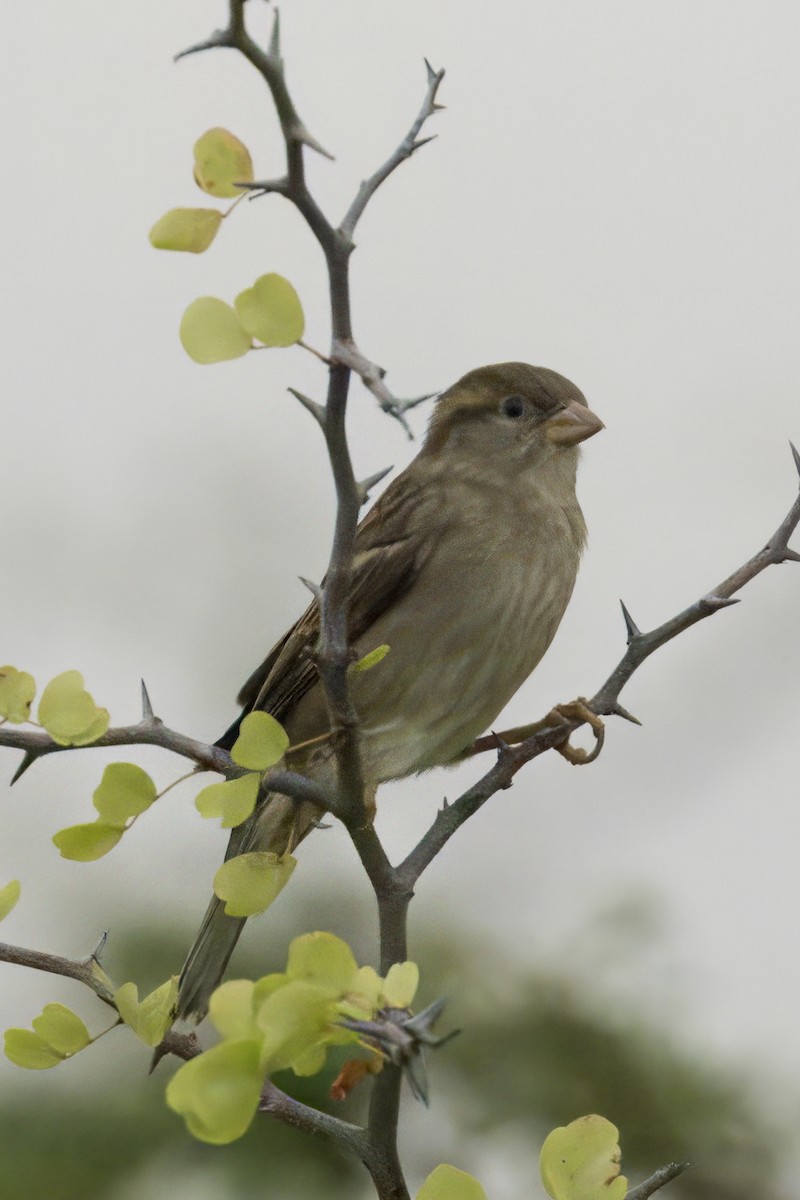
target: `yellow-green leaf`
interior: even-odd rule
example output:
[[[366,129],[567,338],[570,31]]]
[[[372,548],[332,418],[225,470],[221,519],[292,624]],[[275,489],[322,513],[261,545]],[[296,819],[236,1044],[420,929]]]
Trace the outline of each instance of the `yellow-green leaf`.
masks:
[[[286,972],[290,979],[303,980],[320,988],[331,1000],[345,995],[351,990],[358,976],[358,967],[350,947],[341,939],[327,932],[314,932],[294,938],[289,947]]]
[[[178,976],[173,976],[139,1002],[138,989],[135,983],[127,982],[117,989],[114,999],[118,1011],[123,1020],[146,1045],[154,1047],[160,1043],[174,1019],[174,1010],[178,992]]]
[[[254,1006],[255,984],[249,980],[231,980],[222,984],[212,993],[209,1003],[209,1015],[214,1025],[223,1038],[238,1040],[250,1040],[261,1037],[254,1020]]]
[[[207,364],[239,358],[252,348],[252,340],[249,334],[244,330],[231,306],[216,297],[199,297],[188,306],[181,321],[179,336],[184,349],[191,359],[200,364]]]
[[[375,666],[383,660],[389,652],[390,648],[388,644],[382,644],[371,651],[360,659],[350,665],[348,669],[350,673],[357,673],[369,670]]]
[[[407,961],[401,964],[394,964],[386,975],[383,991],[385,1002],[389,1007],[401,1009],[409,1008],[417,991],[419,980],[419,969],[414,962]]]
[[[309,1053],[326,1033],[334,1014],[329,997],[322,988],[303,980],[290,980],[286,985],[278,989],[261,1004],[256,1015],[256,1024],[263,1031],[262,1059],[268,1074],[290,1067],[296,1068],[296,1063],[307,1067]]]
[[[64,1061],[65,1056],[57,1052],[43,1039],[31,1030],[13,1028],[6,1031],[4,1037],[4,1045],[6,1057],[17,1066],[27,1069],[39,1070],[54,1067]]]
[[[231,758],[240,766],[256,771],[263,771],[274,765],[282,758],[289,745],[288,735],[276,719],[266,712],[256,711],[245,716],[240,725],[238,736],[231,750]]]
[[[218,197],[234,197],[241,194],[241,189],[234,185],[239,182],[252,182],[254,177],[251,157],[247,148],[234,134],[223,128],[215,127],[203,134],[194,145],[194,178],[200,188],[209,194]]]
[[[13,880],[0,889],[0,921],[9,914],[18,902],[21,890],[21,886],[19,880]]]
[[[246,332],[267,346],[284,347],[294,344],[302,337],[304,329],[304,313],[298,296],[290,281],[277,274],[271,273],[260,276],[252,287],[243,291],[235,298],[234,305],[237,317]]]
[[[204,252],[212,243],[222,222],[222,213],[215,209],[195,208],[175,208],[164,214],[152,227],[149,234],[149,240],[155,248],[174,251],[188,252],[197,254]]]
[[[228,915],[248,917],[262,912],[271,905],[288,881],[296,864],[296,858],[287,854],[280,857],[272,852],[252,852],[232,858],[223,863],[214,877],[214,891],[219,898],[225,901],[225,911]]]
[[[118,826],[97,821],[93,823],[81,824],[65,828],[54,835],[52,840],[64,858],[84,862],[95,861],[111,851],[118,843],[124,831]]]
[[[417,1194],[416,1200],[486,1200],[486,1193],[480,1183],[472,1176],[448,1164],[441,1164],[428,1176]]]
[[[577,1119],[566,1126],[554,1129],[546,1138],[541,1151],[540,1164],[541,1177],[545,1188],[553,1200],[622,1200],[627,1190],[627,1180],[620,1173],[620,1149],[618,1143],[619,1132],[612,1123],[599,1115],[589,1115]]]
[[[88,1031],[82,1020],[65,1006],[59,1003],[48,1003],[44,1008],[41,1014],[31,1022],[36,1034],[64,1057],[73,1055],[88,1045],[91,1039]]]
[[[104,734],[109,724],[109,712],[97,706],[89,693],[85,690],[83,676],[76,669],[59,674],[45,686],[38,708],[38,719],[49,735],[60,745],[88,745]]]
[[[137,765],[128,763],[113,763],[106,766],[100,783],[93,795],[93,803],[103,823],[123,827],[130,818],[143,812],[156,800],[157,792],[155,784],[147,773]]]
[[[265,1075],[260,1062],[260,1043],[256,1039],[225,1042],[190,1060],[180,1067],[167,1086],[166,1097],[169,1106],[184,1117],[190,1133],[208,1143],[220,1145],[234,1141],[246,1132],[255,1115]]]
[[[8,665],[0,667],[0,718],[15,723],[26,722],[30,717],[31,704],[35,695],[36,689],[35,681],[31,675],[12,666]]]
[[[221,828],[232,828],[242,823],[252,814],[256,801],[260,779],[259,774],[251,773],[229,781],[220,782],[209,785],[196,796],[195,805],[202,816],[208,818],[221,817]]]

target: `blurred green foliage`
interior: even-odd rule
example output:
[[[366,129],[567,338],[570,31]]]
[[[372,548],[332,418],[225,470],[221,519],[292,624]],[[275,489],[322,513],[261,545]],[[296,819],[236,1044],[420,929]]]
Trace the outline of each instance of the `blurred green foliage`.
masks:
[[[523,976],[493,948],[474,946],[461,933],[439,929],[434,940],[417,939],[413,951],[422,968],[421,1006],[443,992],[450,997],[440,1032],[461,1024],[464,1032],[429,1062],[432,1093],[431,1129],[442,1112],[465,1146],[479,1142],[490,1159],[493,1143],[508,1153],[509,1135],[523,1131],[530,1186],[518,1195],[491,1195],[493,1200],[528,1200],[539,1195],[535,1157],[546,1132],[585,1113],[600,1112],[620,1128],[624,1171],[632,1185],[669,1161],[688,1159],[694,1167],[664,1193],[676,1200],[787,1200],[778,1183],[782,1146],[751,1100],[752,1081],[700,1060],[662,1032],[604,1005],[563,972]],[[372,1195],[365,1172],[334,1147],[267,1120],[257,1120],[243,1140],[225,1148],[202,1145],[186,1135],[182,1121],[167,1109],[163,1095],[169,1064],[146,1079],[146,1051],[133,1058],[117,1030],[83,1055],[99,1053],[90,1086],[76,1092],[27,1089],[22,1100],[14,1094],[14,1068],[6,1063],[0,1111],[0,1196],[5,1200],[162,1200],[310,1200],[365,1200]],[[114,978],[136,978],[142,988],[150,988],[178,969],[188,939],[162,930],[114,940],[103,963]],[[342,1048],[319,1076],[298,1080],[289,1071],[275,1081],[298,1098],[356,1121],[362,1119],[368,1084],[342,1105],[327,1100],[328,1089],[348,1051]],[[256,975],[282,966],[286,941],[270,936],[274,962],[252,952],[263,938],[266,924],[258,926],[235,961],[233,975]],[[431,1169],[430,1146],[406,1148],[409,1172],[417,1182]],[[350,939],[361,962],[370,957],[366,937]],[[364,928],[365,915],[353,914],[352,929]],[[337,906],[337,925],[347,923],[347,913]],[[319,912],[306,920],[307,929],[319,922]]]

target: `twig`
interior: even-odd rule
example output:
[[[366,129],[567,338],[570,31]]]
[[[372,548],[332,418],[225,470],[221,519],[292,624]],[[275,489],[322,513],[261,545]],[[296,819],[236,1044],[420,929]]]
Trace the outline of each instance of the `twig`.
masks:
[[[659,1169],[650,1177],[637,1186],[626,1193],[625,1200],[646,1200],[663,1186],[680,1175],[692,1165],[687,1162],[681,1163],[671,1163]]]
[[[101,1000],[112,1008],[116,1008],[114,1001],[115,986],[102,969],[94,954],[85,959],[75,961],[47,953],[6,944],[0,942],[0,961],[22,966],[72,979],[90,988]]]
[[[623,604],[628,643],[626,653],[597,693],[587,703],[592,712],[600,716],[614,715],[637,722],[619,703],[619,695],[633,674],[652,653],[700,621],[737,602],[732,596],[768,567],[787,561],[800,561],[800,555],[788,547],[788,542],[800,522],[800,500],[798,496],[783,521],[765,546],[709,593],[650,633],[641,633]],[[498,749],[497,762],[485,775],[455,801],[438,812],[433,824],[397,870],[407,890],[411,890],[421,874],[462,824],[498,791],[511,786],[514,776],[527,763],[547,750],[561,744],[585,722],[578,717],[561,717],[557,723],[537,722],[534,732],[516,745],[508,745],[502,735],[478,739],[473,748],[477,752],[494,747]],[[800,458],[792,446],[795,462],[800,472]],[[504,736],[525,732],[523,727]]]

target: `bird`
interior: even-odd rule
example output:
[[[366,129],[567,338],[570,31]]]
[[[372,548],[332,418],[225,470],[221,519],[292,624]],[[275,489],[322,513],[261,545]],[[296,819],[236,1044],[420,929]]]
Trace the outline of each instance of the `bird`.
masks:
[[[386,489],[358,526],[347,613],[349,643],[356,659],[385,644],[390,651],[375,668],[351,675],[351,694],[359,719],[359,742],[368,808],[379,785],[457,762],[493,721],[541,660],[552,641],[571,596],[586,538],[586,525],[575,493],[580,444],[604,427],[576,385],[553,370],[520,362],[506,362],[473,369],[438,396],[423,445],[411,463]],[[248,679],[238,696],[243,712],[219,744],[230,748],[243,715],[261,709],[282,723],[291,741],[291,768],[335,787],[336,769],[327,706],[313,656],[321,625],[316,598]],[[177,1016],[200,1021],[207,1011],[210,995],[220,982],[246,920],[225,915],[223,902],[214,896],[180,976]],[[315,826],[323,814],[312,804],[272,794],[232,834],[225,859],[259,849],[285,854]]]

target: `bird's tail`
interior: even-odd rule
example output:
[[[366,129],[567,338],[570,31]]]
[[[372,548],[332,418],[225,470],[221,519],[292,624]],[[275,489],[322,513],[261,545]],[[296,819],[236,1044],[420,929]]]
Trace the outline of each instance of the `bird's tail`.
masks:
[[[220,982],[247,919],[225,914],[224,903],[215,896],[210,903],[197,936],[181,972],[177,1005],[177,1017],[200,1022],[207,1012],[210,996]],[[280,855],[298,843],[313,826],[319,815],[319,810],[309,804],[299,804],[283,796],[271,795],[246,824],[233,831],[226,858],[253,851],[272,851]]]

